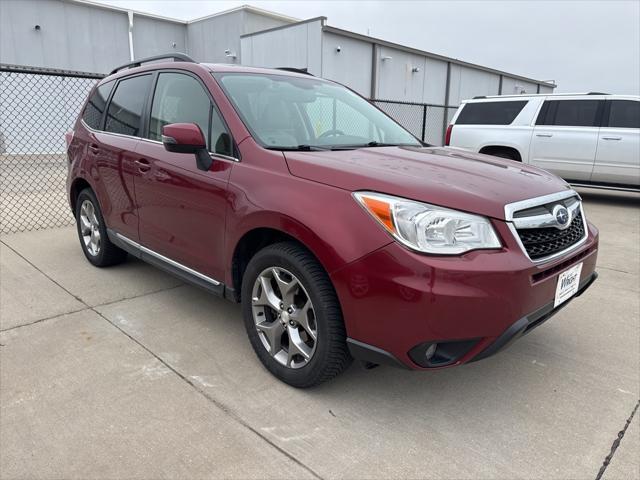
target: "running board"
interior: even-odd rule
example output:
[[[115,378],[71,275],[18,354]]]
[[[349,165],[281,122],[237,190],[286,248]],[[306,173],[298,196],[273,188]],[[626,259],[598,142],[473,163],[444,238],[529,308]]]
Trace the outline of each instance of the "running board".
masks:
[[[235,301],[235,297],[233,289],[226,288],[223,283],[194,270],[158,253],[110,229],[106,229],[110,241],[133,256],[142,260],[158,268],[171,274],[184,281],[202,288],[212,293]]]
[[[640,187],[607,185],[598,184],[582,183],[578,182],[568,181],[569,184],[573,187],[588,188],[602,190],[609,190],[625,192],[640,193]]]

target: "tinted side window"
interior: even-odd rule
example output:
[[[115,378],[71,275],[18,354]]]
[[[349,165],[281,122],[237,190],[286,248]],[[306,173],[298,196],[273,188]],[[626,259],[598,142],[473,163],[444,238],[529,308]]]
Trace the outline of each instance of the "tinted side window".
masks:
[[[92,128],[98,130],[102,128],[102,118],[108,97],[114,84],[114,80],[101,85],[95,89],[90,97],[83,113],[82,118],[87,125]]]
[[[610,106],[610,110],[608,122],[605,126],[623,128],[640,128],[640,102],[628,100],[612,100]]]
[[[120,81],[117,86],[108,108],[105,129],[106,131],[134,136],[140,136],[141,120],[141,115],[152,77],[151,75],[142,75]]]
[[[211,124],[210,147],[210,151],[224,155],[234,157],[231,136],[227,131],[224,123],[221,117],[215,108],[211,108]]]
[[[470,103],[466,104],[457,119],[456,124],[493,125],[510,125],[527,103],[526,99],[525,101],[508,101],[492,102]]]
[[[602,101],[600,100],[546,100],[542,110],[546,112],[545,118],[539,118],[536,123],[540,125],[575,126],[581,126],[585,127],[598,126],[597,120],[598,116],[598,108]]]
[[[152,104],[149,137],[154,140],[161,141],[162,127],[168,124],[177,123],[197,123],[206,138],[209,131],[210,99],[197,80],[185,74],[173,73],[161,73],[158,78]]]
[[[212,105],[208,95],[200,83],[194,78],[185,74],[167,72],[159,75],[152,104],[149,137],[154,140],[161,141],[162,127],[172,123],[195,123],[199,126],[207,140],[209,150],[223,155],[232,156],[231,138],[227,131],[223,121],[217,111]]]

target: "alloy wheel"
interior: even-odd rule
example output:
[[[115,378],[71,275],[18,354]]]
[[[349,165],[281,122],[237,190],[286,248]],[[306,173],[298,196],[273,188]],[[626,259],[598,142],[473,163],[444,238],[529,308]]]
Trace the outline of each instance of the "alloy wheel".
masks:
[[[317,326],[314,307],[306,290],[298,278],[286,269],[279,267],[271,267],[262,271],[255,281],[252,293],[252,309],[254,322],[261,342],[266,350],[277,362],[286,367],[296,369],[305,366],[312,358],[315,352],[317,343]]]
[[[81,234],[86,250],[90,255],[95,257],[100,253],[101,241],[100,226],[93,203],[89,200],[84,200],[81,206],[80,213],[80,226]]]

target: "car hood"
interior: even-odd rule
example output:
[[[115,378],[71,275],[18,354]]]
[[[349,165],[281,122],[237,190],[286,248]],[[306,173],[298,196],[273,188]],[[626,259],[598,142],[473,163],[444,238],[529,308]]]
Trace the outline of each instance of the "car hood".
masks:
[[[366,190],[389,194],[492,217],[504,220],[504,206],[509,203],[565,190],[571,188],[563,180],[541,169],[513,161],[451,148],[435,147],[376,147],[344,151],[284,152],[291,175],[351,191]]]

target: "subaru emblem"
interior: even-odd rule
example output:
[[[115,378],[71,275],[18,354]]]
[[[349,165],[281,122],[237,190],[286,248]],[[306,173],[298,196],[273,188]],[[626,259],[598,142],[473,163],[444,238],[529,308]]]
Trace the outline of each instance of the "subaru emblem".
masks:
[[[553,215],[558,225],[558,228],[563,229],[569,226],[570,220],[570,215],[568,209],[562,205],[556,205],[553,209]]]

